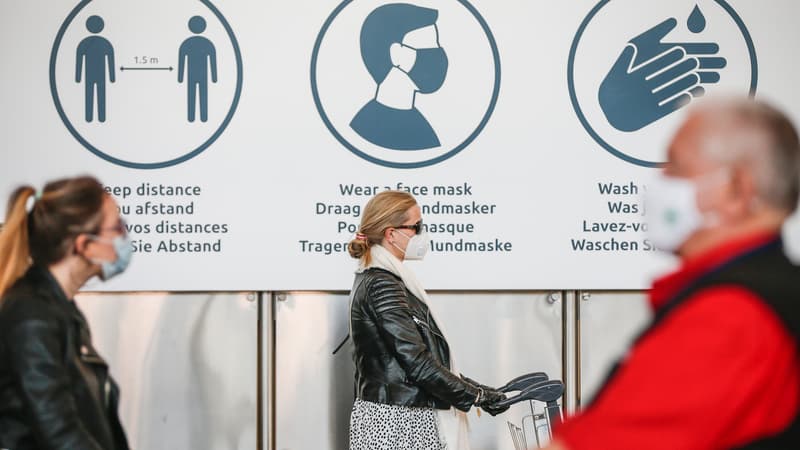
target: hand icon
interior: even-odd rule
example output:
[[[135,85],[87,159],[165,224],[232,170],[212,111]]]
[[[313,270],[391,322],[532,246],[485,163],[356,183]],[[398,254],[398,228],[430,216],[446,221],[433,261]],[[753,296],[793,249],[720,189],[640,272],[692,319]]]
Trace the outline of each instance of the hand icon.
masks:
[[[662,43],[665,36],[677,26],[677,19],[671,18],[661,23],[635,38],[631,39],[600,86],[599,95],[600,104],[610,124],[620,131],[633,132],[651,124],[689,104],[693,99],[705,94],[702,84],[716,83],[721,79],[717,70],[725,67],[727,63],[724,58],[713,56],[719,52],[719,45],[712,43]]]

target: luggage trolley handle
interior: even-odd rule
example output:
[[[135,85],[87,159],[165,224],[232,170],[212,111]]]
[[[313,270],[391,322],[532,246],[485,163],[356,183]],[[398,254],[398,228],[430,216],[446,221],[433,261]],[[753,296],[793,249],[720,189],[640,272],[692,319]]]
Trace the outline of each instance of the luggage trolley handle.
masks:
[[[506,393],[514,391],[522,391],[531,386],[538,383],[549,380],[548,375],[543,372],[534,372],[517,377],[511,380],[503,386],[497,389],[500,391]]]
[[[495,403],[495,406],[500,407],[510,406],[519,402],[527,400],[534,400],[546,403],[556,402],[563,394],[564,390],[564,386],[562,382],[558,380],[543,381],[530,385],[518,394]]]
[[[508,407],[519,402],[527,400],[534,400],[546,403],[546,409],[547,415],[552,431],[561,423],[560,408],[557,401],[563,394],[564,390],[564,386],[562,382],[558,380],[547,380],[530,385],[518,394],[500,401],[495,404],[496,407]]]

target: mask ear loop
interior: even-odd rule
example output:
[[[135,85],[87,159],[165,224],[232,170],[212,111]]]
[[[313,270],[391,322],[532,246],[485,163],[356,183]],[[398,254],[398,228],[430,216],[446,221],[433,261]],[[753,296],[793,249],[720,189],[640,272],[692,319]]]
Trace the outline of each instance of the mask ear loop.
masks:
[[[392,241],[389,243],[404,254],[405,256],[406,250],[402,249],[398,246]],[[402,234],[408,239],[406,240],[409,240],[412,238],[409,238],[403,233],[399,233]],[[393,229],[392,232],[393,233],[397,231],[396,229]]]
[[[97,265],[98,263],[84,254],[88,247],[89,243],[94,240],[93,235],[86,233],[80,233],[74,238],[73,249],[73,254],[78,256],[82,259],[89,264],[93,265]],[[83,242],[83,248],[80,248],[78,244],[78,239],[81,235],[85,235],[86,237]]]
[[[733,169],[729,167],[720,167],[712,172],[701,176],[695,181],[699,189],[707,189],[713,186],[718,183],[729,180],[732,176]]]
[[[709,189],[713,189],[719,184],[726,181],[730,181],[733,175],[731,167],[721,167],[714,171],[704,175],[694,182],[696,187],[696,195],[704,195]],[[711,228],[720,224],[721,220],[719,214],[713,211],[701,211],[698,204],[697,208],[700,213],[703,220],[702,224],[702,228]]]
[[[403,69],[400,64],[398,64],[393,66],[405,74],[410,77],[410,72],[413,68],[413,64],[409,70],[407,70]],[[400,42],[399,45],[406,48],[410,49],[416,52],[419,50],[416,48]],[[415,59],[414,66],[416,63],[416,56]]]

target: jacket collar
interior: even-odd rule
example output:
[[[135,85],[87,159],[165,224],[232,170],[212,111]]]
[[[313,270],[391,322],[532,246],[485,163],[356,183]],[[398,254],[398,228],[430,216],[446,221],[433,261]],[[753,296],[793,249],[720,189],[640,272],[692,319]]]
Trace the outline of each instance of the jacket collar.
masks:
[[[67,297],[60,285],[50,271],[45,267],[37,265],[33,265],[28,270],[25,276],[29,282],[46,292],[51,297],[61,302],[72,302]]]
[[[705,274],[710,272],[741,255],[760,247],[776,242],[780,243],[780,235],[773,232],[759,232],[728,241],[688,260],[684,260],[679,268],[673,272],[654,281],[650,296],[650,301],[652,309],[657,310],[664,306],[672,298]]]

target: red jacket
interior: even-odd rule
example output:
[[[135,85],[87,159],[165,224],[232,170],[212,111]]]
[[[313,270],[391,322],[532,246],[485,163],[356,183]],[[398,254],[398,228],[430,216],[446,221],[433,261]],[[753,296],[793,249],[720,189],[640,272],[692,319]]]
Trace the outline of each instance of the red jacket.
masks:
[[[571,450],[605,449],[614,450],[696,450],[729,449],[782,430],[794,419],[800,407],[800,362],[795,340],[772,309],[747,289],[731,286],[721,286],[700,291],[630,350],[621,369],[594,404],[564,424],[556,435]],[[657,310],[696,279],[735,257],[775,238],[764,234],[726,243],[685,262],[677,272],[655,281],[650,296],[651,306]]]

